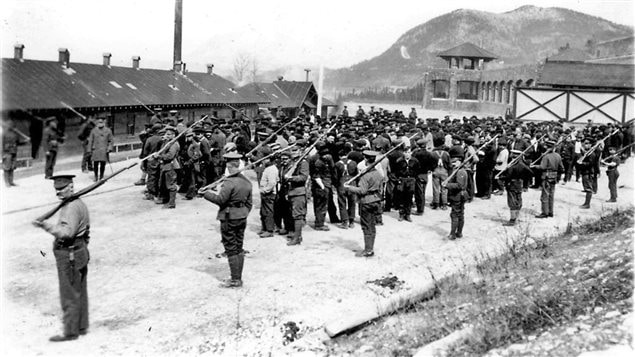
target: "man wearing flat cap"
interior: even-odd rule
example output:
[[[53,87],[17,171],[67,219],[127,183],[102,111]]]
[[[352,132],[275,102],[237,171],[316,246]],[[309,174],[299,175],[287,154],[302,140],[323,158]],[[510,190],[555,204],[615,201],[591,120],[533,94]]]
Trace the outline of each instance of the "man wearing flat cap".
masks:
[[[146,187],[145,200],[154,200],[159,192],[160,164],[159,159],[153,156],[143,162],[143,168],[146,173],[146,182],[145,180]],[[149,137],[144,144],[140,158],[143,159],[159,151],[163,143],[162,138],[163,133],[161,133],[162,125],[157,123],[152,126],[152,136]]]
[[[227,256],[230,269],[231,278],[223,282],[220,286],[224,288],[237,288],[243,286],[242,277],[244,258],[243,246],[245,229],[248,215],[252,207],[252,184],[246,177],[241,174],[239,168],[242,155],[235,153],[227,153],[224,157],[229,175],[214,191],[210,190],[203,192],[203,198],[219,206],[217,218],[221,223],[221,240]]]
[[[64,140],[64,136],[59,133],[57,127],[58,122],[56,117],[52,116],[45,120],[46,126],[43,133],[43,137],[42,142],[44,143],[45,157],[45,177],[46,179],[50,178],[53,174],[54,169],[56,162],[57,155],[59,146]]]
[[[305,223],[307,206],[306,193],[306,185],[309,175],[309,165],[306,159],[303,158],[300,160],[302,153],[298,150],[293,150],[291,154],[293,159],[298,163],[295,164],[289,163],[280,170],[282,177],[281,184],[286,186],[288,200],[290,204],[291,217],[293,218],[293,232],[287,245],[291,246],[301,244],[302,240],[302,230]]]
[[[87,246],[89,238],[90,221],[87,207],[79,197],[69,201],[61,207],[57,224],[36,220],[32,222],[34,226],[42,228],[54,236],[53,249],[58,273],[60,297],[63,313],[63,321],[64,329],[63,334],[51,337],[50,341],[59,342],[77,339],[79,335],[87,334],[88,324],[87,267],[89,256]],[[53,182],[57,197],[61,200],[69,199],[73,194],[73,175],[57,175],[49,177]]]
[[[360,223],[364,236],[364,250],[355,254],[358,257],[372,257],[374,254],[374,243],[376,235],[376,227],[375,229],[376,218],[381,212],[381,188],[383,177],[375,167],[373,167],[361,176],[358,180],[356,186],[344,185],[345,190],[352,192],[358,195],[360,203]],[[379,153],[375,151],[365,150],[363,153],[365,157],[367,167],[373,164]]]

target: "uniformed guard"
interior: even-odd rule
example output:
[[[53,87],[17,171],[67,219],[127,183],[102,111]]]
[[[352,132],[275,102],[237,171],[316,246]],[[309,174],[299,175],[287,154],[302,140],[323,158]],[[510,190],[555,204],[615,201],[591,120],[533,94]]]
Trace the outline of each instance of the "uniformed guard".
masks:
[[[221,223],[222,244],[223,244],[230,268],[231,278],[223,282],[220,286],[226,288],[234,288],[242,286],[242,273],[244,261],[244,253],[243,249],[244,233],[248,215],[252,207],[252,185],[250,181],[238,171],[242,155],[235,153],[229,153],[224,156],[229,174],[222,184],[218,186],[216,191],[209,190],[203,193],[203,197],[207,200],[218,205],[219,207],[217,218]]]
[[[533,173],[523,160],[521,159],[507,169],[503,174],[503,179],[507,193],[507,203],[510,210],[510,220],[502,225],[506,226],[514,226],[519,216],[522,205],[523,181],[530,179],[533,175]],[[521,150],[512,149],[510,152],[512,160],[522,154]]]
[[[464,209],[468,194],[467,195],[468,180],[467,173],[465,169],[460,166],[464,158],[464,154],[463,150],[453,150],[450,153],[451,164],[454,171],[458,171],[452,177],[446,185],[448,193],[448,202],[450,205],[451,211],[450,215],[451,219],[451,230],[448,239],[453,240],[457,238],[462,238],[462,232],[464,225]]]
[[[175,209],[176,194],[178,189],[177,182],[177,177],[176,170],[180,169],[180,165],[176,157],[179,153],[180,147],[178,142],[174,142],[162,153],[157,157],[161,163],[160,170],[161,173],[160,178],[160,187],[164,187],[166,192],[165,191],[162,195],[160,190],[159,198],[154,202],[158,204],[166,204],[165,208]],[[175,138],[177,131],[175,127],[171,126],[167,126],[165,129],[165,139],[166,143]]]
[[[553,217],[553,211],[555,188],[560,173],[564,173],[564,167],[560,155],[554,151],[555,142],[551,140],[546,140],[545,145],[549,151],[549,152],[543,156],[539,165],[532,165],[531,168],[537,168],[542,172],[541,177],[541,187],[542,191],[541,196],[541,214],[536,216],[536,218],[542,218]]]
[[[374,243],[376,235],[376,230],[375,225],[377,215],[381,214],[381,188],[383,177],[375,166],[359,178],[357,186],[344,185],[345,190],[358,194],[361,205],[360,210],[360,223],[364,236],[364,250],[355,254],[358,257],[370,257],[374,255]],[[375,151],[367,150],[363,152],[367,166],[373,164],[379,153]]]
[[[289,242],[286,244],[290,246],[302,244],[302,229],[305,223],[307,207],[306,192],[306,183],[309,176],[309,163],[303,158],[296,166],[295,170],[292,172],[285,172],[284,175],[282,184],[288,186],[287,196],[290,204],[291,214],[294,224],[294,230]],[[292,157],[296,160],[303,154],[299,151],[296,150],[292,152]]]
[[[31,140],[27,137],[19,132],[15,127],[15,123],[11,120],[7,121],[3,121],[2,140],[2,164],[4,172],[4,179],[6,187],[18,186],[14,182],[14,173],[18,149],[18,146],[23,145]]]
[[[32,222],[34,226],[39,227],[50,233],[54,236],[53,250],[57,266],[61,304],[63,312],[63,322],[64,328],[63,335],[52,336],[49,341],[58,342],[77,339],[79,335],[86,335],[89,324],[88,317],[87,275],[87,266],[89,259],[89,253],[87,247],[89,237],[90,221],[87,207],[80,198],[72,199],[60,209],[58,224],[52,224],[45,221],[36,220]],[[61,201],[73,196],[73,175],[56,175],[49,178],[53,180],[57,196]]]
[[[53,175],[54,169],[56,162],[59,145],[63,143],[64,139],[64,136],[60,134],[57,128],[57,118],[53,116],[45,119],[46,125],[43,134],[43,140],[46,159],[45,166],[45,178],[48,179]]]
[[[582,178],[583,191],[585,192],[585,202],[579,207],[585,209],[590,209],[590,204],[594,190],[593,180],[597,170],[597,155],[595,151],[591,152],[591,138],[585,138],[583,145],[582,155],[586,155],[583,160],[577,162]]]

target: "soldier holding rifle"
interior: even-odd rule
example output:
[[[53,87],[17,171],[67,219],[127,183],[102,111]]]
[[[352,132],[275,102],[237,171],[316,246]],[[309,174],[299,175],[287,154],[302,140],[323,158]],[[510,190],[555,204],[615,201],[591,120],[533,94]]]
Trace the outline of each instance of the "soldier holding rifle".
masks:
[[[217,218],[221,223],[221,230],[222,242],[229,263],[231,278],[223,282],[219,287],[228,288],[237,288],[243,286],[242,275],[244,260],[244,252],[243,248],[244,234],[248,215],[252,207],[252,183],[238,171],[242,155],[235,153],[229,153],[222,156],[226,161],[226,167],[229,173],[221,185],[217,185],[215,190],[209,190],[207,186],[198,191],[205,199],[219,206]]]
[[[90,221],[87,207],[80,198],[70,199],[74,194],[73,179],[74,175],[58,175],[49,177],[53,182],[57,197],[62,201],[69,200],[65,205],[61,206],[57,224],[46,223],[45,219],[51,217],[40,218],[32,222],[34,226],[41,228],[54,236],[53,250],[56,261],[59,283],[60,297],[63,313],[63,321],[64,329],[63,334],[51,337],[49,341],[56,342],[74,340],[87,333],[88,324],[87,267],[89,259],[89,253],[87,247],[89,237]]]

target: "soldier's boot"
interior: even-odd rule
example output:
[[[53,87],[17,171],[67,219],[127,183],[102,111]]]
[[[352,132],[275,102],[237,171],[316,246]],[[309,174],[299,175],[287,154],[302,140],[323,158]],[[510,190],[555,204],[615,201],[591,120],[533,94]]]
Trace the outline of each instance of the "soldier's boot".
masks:
[[[144,196],[145,201],[146,200],[150,200],[153,201],[155,200],[155,196],[152,194],[148,192],[146,192]]]
[[[461,238],[463,237],[462,232],[464,225],[464,220],[463,218],[459,218],[457,222],[457,226],[455,234],[456,238]]]
[[[593,192],[586,192],[585,202],[584,203],[580,208],[585,209],[590,209],[590,204]]]
[[[239,273],[240,267],[241,269],[240,262],[240,258],[241,254],[236,255],[228,256],[228,261],[230,269],[230,274],[231,278],[224,281],[218,287],[227,288],[235,288],[242,286],[241,274],[241,270]]]
[[[294,223],[294,230],[292,239],[286,244],[289,246],[297,245],[301,244],[302,240],[302,229],[304,224],[303,220],[295,220]]]
[[[146,185],[146,180],[143,178],[140,179],[133,184],[136,186],[141,186]]]
[[[518,210],[510,210],[510,220],[507,222],[503,223],[503,226],[514,226],[516,223],[517,218],[518,214]]]
[[[169,200],[166,206],[166,208],[175,208],[176,192],[174,191],[170,191],[169,194]]]
[[[155,201],[154,199],[155,204],[159,205],[164,204],[166,203],[161,195],[162,194],[157,194],[159,195],[155,196]]]
[[[9,171],[4,171],[4,178],[5,186],[7,187],[11,187],[11,184],[10,175]]]
[[[458,219],[456,218],[451,218],[451,228],[450,233],[447,238],[450,240],[455,240],[456,238],[456,232],[458,224]]]

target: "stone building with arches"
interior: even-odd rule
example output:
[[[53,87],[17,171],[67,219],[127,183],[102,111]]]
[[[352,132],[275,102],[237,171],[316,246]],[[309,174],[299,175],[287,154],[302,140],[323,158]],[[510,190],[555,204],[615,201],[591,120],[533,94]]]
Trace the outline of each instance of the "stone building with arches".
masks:
[[[425,109],[483,113],[494,115],[504,115],[513,111],[514,99],[514,93],[518,87],[533,87],[540,72],[540,65],[526,65],[504,68],[492,69],[488,68],[490,62],[498,58],[498,56],[469,42],[442,52],[437,55],[448,63],[448,68],[436,68],[424,74],[424,94],[423,105]]]

